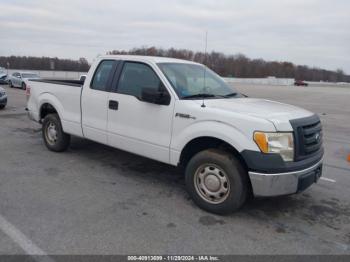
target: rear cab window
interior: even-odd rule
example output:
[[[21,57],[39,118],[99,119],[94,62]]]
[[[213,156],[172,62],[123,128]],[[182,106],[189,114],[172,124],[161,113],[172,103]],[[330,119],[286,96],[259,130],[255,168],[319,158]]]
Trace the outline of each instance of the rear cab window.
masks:
[[[93,78],[90,85],[91,89],[102,91],[109,91],[111,86],[111,82],[115,69],[117,62],[118,61],[112,60],[102,60],[95,71]]]

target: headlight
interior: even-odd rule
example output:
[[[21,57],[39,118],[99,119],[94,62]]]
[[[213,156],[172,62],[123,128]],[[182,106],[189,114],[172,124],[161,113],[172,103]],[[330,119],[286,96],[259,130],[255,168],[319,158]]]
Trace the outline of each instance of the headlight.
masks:
[[[263,153],[276,153],[280,154],[284,161],[293,161],[294,159],[294,148],[293,133],[271,133],[259,132],[255,132],[254,135],[254,140],[255,142]]]

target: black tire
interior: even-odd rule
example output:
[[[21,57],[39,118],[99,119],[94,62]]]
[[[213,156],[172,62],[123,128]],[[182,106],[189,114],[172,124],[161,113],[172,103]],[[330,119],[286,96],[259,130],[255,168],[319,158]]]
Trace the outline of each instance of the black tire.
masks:
[[[13,88],[14,87],[11,80],[10,82],[9,80],[9,84],[10,88]]]
[[[21,86],[23,90],[26,90],[26,86],[25,82],[22,82]]]
[[[64,132],[62,128],[61,122],[58,115],[56,114],[49,114],[44,118],[42,126],[42,134],[46,147],[50,150],[56,152],[62,152],[66,150],[69,146],[70,142],[70,135],[65,133]]]
[[[198,153],[190,160],[186,168],[185,175],[187,189],[194,202],[201,208],[209,212],[222,215],[229,214],[239,209],[245,202],[247,198],[249,190],[248,176],[246,170],[236,158],[231,153],[217,149],[210,149]],[[211,168],[218,168],[219,172],[215,171],[211,171],[219,175],[217,181],[220,181],[220,189],[225,190],[225,183],[227,183],[226,187],[228,191],[222,199],[216,203],[213,203],[205,197],[213,197],[210,194],[205,196],[205,190],[196,181],[200,181],[198,174],[202,174],[205,173],[206,176],[205,181],[211,179],[207,184],[213,186],[213,176],[210,172]],[[225,175],[224,184],[222,182],[221,175]],[[207,172],[198,171],[202,169],[208,170],[209,173],[206,175]],[[214,180],[214,188],[217,184]]]
[[[6,105],[0,105],[0,109],[4,109]]]

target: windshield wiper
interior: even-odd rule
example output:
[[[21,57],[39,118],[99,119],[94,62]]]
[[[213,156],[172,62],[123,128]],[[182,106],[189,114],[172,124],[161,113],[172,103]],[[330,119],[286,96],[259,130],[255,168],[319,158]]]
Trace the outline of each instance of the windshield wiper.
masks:
[[[200,94],[191,95],[182,97],[182,99],[200,98],[213,98],[213,97],[228,98],[233,97],[238,95],[238,93],[230,93],[226,95],[218,95],[203,93],[198,93]]]
[[[228,94],[222,96],[226,98],[237,96],[238,93],[230,93]]]
[[[198,93],[200,94],[190,95],[182,97],[182,99],[186,99],[197,98],[204,98],[215,97],[217,96],[212,94]]]

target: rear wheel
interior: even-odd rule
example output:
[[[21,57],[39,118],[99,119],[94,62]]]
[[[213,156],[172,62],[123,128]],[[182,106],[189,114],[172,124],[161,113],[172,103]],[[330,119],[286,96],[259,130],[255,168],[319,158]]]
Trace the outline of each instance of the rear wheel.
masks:
[[[0,109],[4,109],[5,107],[5,105],[0,105]]]
[[[52,151],[59,152],[65,151],[68,147],[70,143],[70,135],[65,133],[64,132],[62,128],[61,122],[58,115],[56,114],[49,114],[44,118],[42,126],[42,134],[45,144],[48,149]]]
[[[191,159],[186,168],[186,186],[189,193],[196,204],[203,209],[210,212],[218,214],[229,214],[239,209],[244,203],[248,194],[248,181],[246,171],[238,160],[231,154],[222,150],[216,149],[210,149],[198,153]]]

